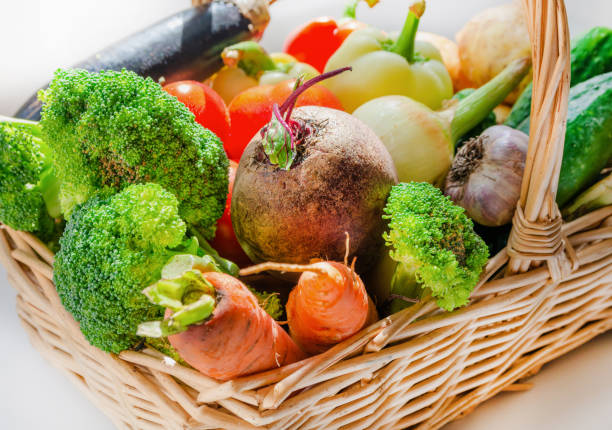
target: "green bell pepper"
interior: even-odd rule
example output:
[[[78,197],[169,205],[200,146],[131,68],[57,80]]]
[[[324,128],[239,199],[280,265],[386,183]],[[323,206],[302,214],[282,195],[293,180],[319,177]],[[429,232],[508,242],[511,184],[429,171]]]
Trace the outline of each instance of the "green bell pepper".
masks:
[[[443,101],[453,96],[453,88],[452,81],[437,49],[427,42],[415,41],[419,21],[425,9],[425,0],[418,0],[412,4],[403,28],[398,38],[394,40],[382,31],[370,27],[354,31],[326,63],[325,72],[348,66],[352,66],[353,72],[332,78],[324,84],[338,97],[347,112],[351,112],[367,101],[386,95],[401,95],[409,97],[424,104],[433,109],[440,109]]]

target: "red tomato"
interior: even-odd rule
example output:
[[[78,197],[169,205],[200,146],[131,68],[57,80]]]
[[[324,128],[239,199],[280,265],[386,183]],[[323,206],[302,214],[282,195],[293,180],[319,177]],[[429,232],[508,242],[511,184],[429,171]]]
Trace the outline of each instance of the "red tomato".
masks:
[[[226,146],[229,139],[230,129],[230,122],[227,107],[223,100],[213,89],[202,83],[194,81],[177,81],[164,86],[164,90],[175,97],[189,108],[194,115],[197,122],[217,135]]]
[[[306,23],[302,26],[295,29],[287,38],[284,45],[284,52],[294,56],[299,62],[306,62],[322,72],[328,59],[339,48],[341,41],[334,34],[338,27],[335,18],[324,16]]]
[[[248,143],[259,130],[270,121],[272,113],[272,107],[275,102],[280,106],[292,92],[295,83],[293,79],[273,85],[263,85],[250,88],[239,94],[233,99],[229,106],[229,112],[232,125],[230,143],[226,148],[229,158],[235,160],[239,159]],[[319,85],[315,85],[304,92],[297,100],[296,107],[310,105],[322,106],[342,110],[342,105],[334,94],[327,88]]]
[[[235,161],[230,160],[229,173],[229,182],[228,195],[223,215],[217,222],[217,228],[215,236],[211,242],[211,246],[218,251],[219,255],[234,262],[242,267],[252,264],[250,260],[241,247],[235,235],[231,220],[231,202],[233,186],[238,165]]]
[[[340,38],[340,44],[354,31],[366,27],[365,23],[351,19],[343,22],[339,24],[338,28],[335,33],[336,37]]]
[[[312,20],[294,30],[287,38],[284,45],[284,51],[297,59],[298,61],[307,63],[311,65],[322,73],[328,60],[352,31],[365,26],[366,25],[353,19],[345,19],[337,21],[333,18],[325,16]]]

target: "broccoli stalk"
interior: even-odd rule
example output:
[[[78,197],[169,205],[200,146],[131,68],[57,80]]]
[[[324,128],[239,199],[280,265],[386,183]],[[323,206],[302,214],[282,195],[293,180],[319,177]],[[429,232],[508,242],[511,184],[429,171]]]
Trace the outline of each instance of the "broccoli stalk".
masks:
[[[216,291],[213,285],[203,277],[200,271],[194,269],[186,271],[176,278],[160,280],[143,290],[143,294],[153,303],[173,311],[172,318],[155,321],[148,321],[139,325],[137,334],[146,337],[164,337],[186,331],[190,325],[200,323],[211,317],[216,305]]]
[[[51,151],[40,137],[41,131],[37,123],[0,116],[0,221],[14,229],[31,232],[54,249],[63,228],[59,202],[59,183],[54,172]]]
[[[136,334],[137,326],[142,322],[163,318],[163,307],[152,304],[141,291],[146,287],[169,276],[188,260],[202,269],[237,273],[238,267],[217,256],[210,256],[205,249],[201,248],[196,238],[187,236],[187,227],[179,212],[179,203],[176,197],[156,183],[132,185],[113,195],[97,194],[75,210],[67,223],[54,264],[54,281],[64,307],[73,315],[85,337],[91,344],[103,350],[116,353],[137,346],[142,341]]]
[[[56,72],[48,88],[38,94],[43,103],[41,122],[43,137],[54,153],[56,171],[61,182],[60,192],[62,213],[68,218],[77,206],[99,192],[115,193],[134,183],[157,183],[178,197],[180,216],[205,239],[213,238],[217,219],[223,214],[228,188],[228,160],[218,137],[197,123],[189,109],[150,78],[143,78],[130,71],[106,71],[94,73],[76,69],[60,70]]]
[[[196,262],[190,263],[186,261],[184,265],[177,265],[170,270],[166,270],[162,275],[162,279],[143,290],[143,294],[148,298],[150,302],[168,309],[172,310],[172,318],[145,322],[138,326],[137,334],[144,337],[155,338],[165,337],[186,331],[190,325],[199,324],[207,320],[212,314],[216,306],[217,298],[217,293],[214,286],[206,279],[201,274],[206,271]],[[276,295],[265,293],[259,293],[250,288],[248,289],[257,297],[259,305],[271,316],[276,319],[283,313],[280,301]]]
[[[398,263],[392,279],[391,293],[411,299],[419,299],[429,295],[433,296],[441,308],[449,311],[466,304],[471,292],[478,281],[481,272],[488,259],[488,249],[485,243],[473,230],[473,223],[465,214],[462,208],[455,205],[436,188],[428,183],[399,183],[392,188],[385,207],[383,217],[389,220],[389,231],[384,234],[385,241],[391,248],[390,257]],[[395,300],[392,304],[392,311],[396,311],[408,305],[407,301]]]

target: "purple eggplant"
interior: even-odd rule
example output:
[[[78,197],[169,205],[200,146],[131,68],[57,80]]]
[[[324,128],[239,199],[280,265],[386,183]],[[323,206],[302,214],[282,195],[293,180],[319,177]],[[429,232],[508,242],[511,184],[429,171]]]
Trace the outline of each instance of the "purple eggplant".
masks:
[[[73,67],[85,69],[92,72],[127,69],[156,80],[171,82],[179,80],[204,80],[220,69],[223,63],[220,55],[224,47],[241,41],[260,37],[269,20],[267,0],[240,0],[232,1],[224,0],[202,1],[193,1],[196,6],[177,13],[96,53]],[[36,93],[14,115],[19,118],[40,120],[41,105]]]

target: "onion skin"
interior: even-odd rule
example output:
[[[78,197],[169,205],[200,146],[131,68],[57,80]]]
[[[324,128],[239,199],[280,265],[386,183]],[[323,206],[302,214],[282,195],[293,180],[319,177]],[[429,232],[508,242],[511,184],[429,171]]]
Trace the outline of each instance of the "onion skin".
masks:
[[[514,1],[498,6],[485,9],[473,17],[456,35],[460,64],[465,80],[469,83],[469,87],[478,88],[483,85],[499,73],[513,60],[531,55],[531,47],[524,13],[520,2]],[[523,90],[531,80],[531,73],[522,80],[520,85],[505,98],[507,103],[514,103]]]
[[[446,179],[444,192],[454,202],[464,208],[469,216],[479,224],[492,227],[504,225],[510,222],[513,216],[520,194],[529,138],[522,132],[503,125],[498,125],[487,128],[479,137],[470,140],[458,151]]]
[[[371,128],[387,148],[395,164],[400,182],[408,182],[412,181],[421,182],[440,183],[447,173],[452,161],[453,145],[450,134],[450,122],[439,112],[433,111],[423,104],[404,96],[393,95],[380,97],[366,102],[353,112],[353,115]]]

